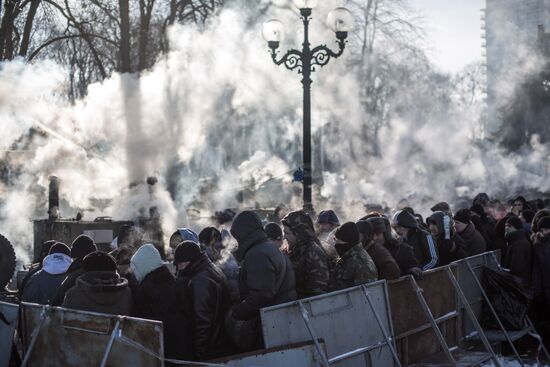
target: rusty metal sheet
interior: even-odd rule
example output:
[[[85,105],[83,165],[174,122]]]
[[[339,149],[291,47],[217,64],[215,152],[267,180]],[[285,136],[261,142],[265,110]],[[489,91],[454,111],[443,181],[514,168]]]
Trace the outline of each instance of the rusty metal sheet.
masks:
[[[440,347],[436,337],[417,297],[415,284],[410,276],[388,283],[391,311],[398,352],[401,361],[405,364],[417,362],[440,351]],[[446,267],[442,267],[425,272],[422,280],[416,282],[434,317],[438,322],[439,327],[449,347],[457,345],[458,314],[457,309],[457,298],[451,282],[448,277]]]
[[[261,309],[262,326],[265,344],[268,348],[279,347],[292,343],[311,341],[312,337],[304,320],[300,307],[300,301],[308,315],[310,326],[314,331],[316,338],[325,340],[328,359],[332,360],[331,366],[394,366],[394,361],[390,348],[385,342],[384,334],[379,327],[376,317],[365,295],[365,290],[369,293],[374,309],[379,317],[388,335],[393,335],[390,311],[385,280],[366,285],[355,287],[289,303]]]
[[[318,356],[313,342],[302,343],[260,350],[219,359],[210,362],[233,367],[246,367],[250,366],[259,367],[290,366],[313,367],[321,366],[321,361]],[[325,349],[324,341],[320,341],[321,347]]]
[[[144,347],[155,355],[163,356],[163,331],[161,322],[134,318],[72,310],[55,307],[48,309],[41,305],[22,303],[22,340],[25,355],[31,342],[33,330],[39,325],[44,309],[46,316],[30,355],[29,366],[100,366],[116,322],[120,321],[120,331],[115,339],[106,364],[108,366],[163,366],[162,362],[134,346],[117,341],[119,336],[123,336]]]
[[[0,302],[0,367],[8,367],[10,359],[15,331],[17,327],[19,307],[18,305],[4,302]]]

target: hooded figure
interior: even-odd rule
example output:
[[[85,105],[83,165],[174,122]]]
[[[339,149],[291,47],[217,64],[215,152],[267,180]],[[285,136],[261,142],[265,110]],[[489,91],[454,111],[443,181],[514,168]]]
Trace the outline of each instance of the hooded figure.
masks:
[[[521,220],[519,217],[512,217],[507,220],[505,229],[506,251],[503,256],[502,267],[509,269],[511,274],[520,277],[524,286],[529,287],[531,283],[531,278],[533,258],[533,249],[531,244],[528,239]]]
[[[335,246],[338,253],[339,257],[330,280],[329,291],[334,291],[372,282],[378,280],[378,275],[376,267],[372,259],[364,249],[360,241],[359,232],[355,223],[351,222],[347,222],[340,227],[335,233]]]
[[[110,255],[104,252],[96,251],[84,257],[82,261],[84,273],[76,279],[76,285],[68,290],[64,299],[63,307],[68,308],[86,311],[118,315],[130,315],[132,308],[132,295],[126,279],[120,277],[117,272],[117,265],[115,259]]]
[[[397,233],[401,238],[403,242],[413,248],[415,256],[422,270],[425,271],[433,268],[437,266],[439,260],[439,256],[435,242],[431,234],[428,232],[420,228],[415,218],[409,212],[402,210],[395,213],[392,219],[392,225]]]
[[[398,279],[401,274],[400,268],[389,250],[384,246],[383,242],[378,241],[374,241],[374,236],[375,234],[373,225],[367,220],[360,220],[356,224],[360,234],[360,241],[362,245],[374,262],[378,271],[378,279],[384,279],[389,280]],[[382,218],[372,218],[382,220]]]
[[[48,255],[44,258],[42,269],[34,274],[30,279],[26,285],[20,301],[41,304],[48,304],[52,301],[65,277],[66,272],[72,262],[70,255],[70,249],[63,243],[58,242],[51,247]]]
[[[231,233],[238,243],[238,247],[235,256],[242,263],[239,276],[240,302],[232,308],[232,317],[237,320],[250,320],[259,316],[259,309],[265,307],[296,300],[295,278],[291,263],[287,256],[280,251],[268,238],[258,216],[253,211],[243,211],[235,217],[231,227]]]
[[[427,220],[428,224],[433,237],[435,239],[439,256],[439,261],[437,266],[444,266],[450,264],[451,262],[459,260],[466,257],[466,252],[464,249],[464,241],[457,235],[453,229],[452,219],[450,214],[440,211],[435,211]]]
[[[465,244],[466,256],[472,256],[477,255],[485,252],[486,248],[486,243],[484,238],[471,221],[471,213],[469,209],[461,209],[453,216],[456,231]]]
[[[26,285],[32,276],[36,273],[42,269],[43,263],[44,258],[49,254],[50,249],[57,241],[53,240],[49,240],[44,242],[41,247],[41,250],[38,258],[35,258],[33,263],[30,268],[28,272],[23,279],[19,288],[19,298],[21,298],[24,291]]]
[[[183,295],[180,291],[175,278],[163,263],[159,252],[153,244],[145,244],[138,249],[131,259],[131,268],[139,284],[135,291],[134,297],[133,316],[147,319],[163,321],[165,354],[166,358],[189,360],[193,358],[192,344],[189,323],[189,317],[185,312]]]
[[[227,355],[230,351],[224,327],[224,317],[231,304],[230,294],[225,275],[210,259],[197,243],[186,241],[178,245],[175,251],[174,262],[177,269],[177,278],[178,284],[185,295],[186,308],[190,314],[192,333],[194,359],[200,361]]]
[[[217,228],[213,227],[206,227],[198,235],[199,243],[208,256],[211,261],[216,262],[222,259],[221,253],[223,246],[222,237],[221,233]]]
[[[288,255],[292,263],[296,281],[296,291],[299,298],[305,298],[322,294],[327,292],[330,278],[330,260],[315,234],[312,220],[304,210],[298,210],[290,213],[282,219],[284,230],[284,234],[288,244]]]

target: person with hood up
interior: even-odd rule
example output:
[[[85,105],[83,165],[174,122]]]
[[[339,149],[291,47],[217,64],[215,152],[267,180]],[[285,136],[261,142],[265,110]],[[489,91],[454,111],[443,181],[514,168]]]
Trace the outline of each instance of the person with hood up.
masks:
[[[378,241],[374,241],[374,236],[375,234],[373,225],[367,220],[361,220],[356,223],[360,236],[360,241],[364,248],[372,259],[378,271],[378,279],[380,280],[384,279],[389,280],[398,279],[401,274],[400,268],[392,255],[382,242]]]
[[[211,261],[216,262],[222,259],[221,251],[223,250],[223,245],[221,232],[215,227],[206,227],[198,234],[199,243],[208,256]]]
[[[44,258],[48,255],[50,248],[58,241],[52,240],[48,240],[50,241],[45,241],[42,245],[38,258],[35,258],[28,272],[23,279],[19,288],[19,297],[20,299],[24,291],[26,285],[32,276],[36,273],[41,270],[43,266],[43,262]]]
[[[502,266],[510,270],[510,273],[521,278],[523,285],[528,288],[531,283],[533,256],[533,250],[523,226],[523,223],[519,217],[514,216],[509,218],[506,222],[505,237],[507,245],[505,254],[503,254]]]
[[[191,320],[194,360],[202,361],[219,357],[229,354],[230,350],[224,327],[224,318],[231,305],[230,295],[226,277],[223,273],[210,259],[197,243],[190,241],[184,241],[176,248],[174,256],[174,264],[177,270],[177,281],[185,296],[186,308],[189,313]]]
[[[466,256],[473,256],[486,252],[486,243],[484,238],[471,221],[471,213],[469,209],[460,209],[453,217],[455,229],[458,235],[463,241],[465,245]]]
[[[550,224],[550,217],[541,217],[537,224],[538,232],[533,235],[534,241],[533,249],[534,251],[533,270],[532,277],[535,296],[542,296],[546,301],[546,307],[550,306]]]
[[[521,213],[525,210],[530,210],[530,207],[527,201],[524,197],[520,195],[512,200],[511,202],[512,206],[510,211],[516,215],[516,216],[520,216]]]
[[[196,243],[200,243],[199,236],[192,230],[188,228],[180,228],[172,234],[169,240],[169,244],[170,248],[174,249],[182,242],[187,241],[191,241]]]
[[[143,244],[131,258],[131,268],[136,278],[138,285],[135,291],[132,315],[141,318],[161,321],[163,323],[165,356],[171,359],[189,360],[193,358],[192,343],[190,332],[189,316],[185,312],[184,296],[179,289],[175,278],[163,263],[159,252],[153,244]]]
[[[431,234],[428,232],[420,228],[416,220],[408,211],[400,210],[395,213],[392,219],[392,226],[403,242],[410,246],[413,250],[416,258],[422,270],[425,271],[436,267],[439,260],[439,256],[436,244]]]
[[[73,260],[70,267],[68,268],[66,277],[59,288],[59,289],[51,304],[54,306],[60,306],[63,302],[67,291],[76,284],[76,279],[84,273],[83,262],[84,257],[93,252],[97,251],[97,247],[93,240],[89,236],[82,234],[75,238],[71,246],[71,251],[70,255]]]
[[[334,233],[336,250],[339,256],[338,260],[330,280],[329,290],[334,291],[372,282],[378,280],[378,273],[375,265],[372,259],[364,249],[360,241],[359,232],[355,223],[351,222],[346,222]]]
[[[461,259],[466,257],[466,252],[464,249],[464,241],[458,236],[457,236],[453,228],[453,222],[450,214],[440,211],[435,211],[427,220],[427,224],[432,235],[436,242],[439,259],[437,266],[444,266]]]
[[[68,246],[60,242],[56,242],[50,249],[49,253],[44,259],[42,269],[33,275],[28,282],[22,294],[21,301],[25,302],[43,304],[49,304],[53,299],[66,275],[66,272],[72,262],[70,255],[70,250]]]
[[[130,315],[132,310],[132,294],[126,279],[119,276],[115,259],[111,255],[99,251],[95,251],[86,256],[82,260],[82,265],[84,273],[77,278],[75,286],[68,290],[64,299],[62,306],[66,308],[94,312],[118,315]]]
[[[312,220],[305,211],[300,210],[289,213],[282,219],[284,236],[288,244],[288,255],[294,271],[296,282],[296,291],[299,298],[305,298],[322,294],[327,293],[330,276],[330,260],[315,234]]]

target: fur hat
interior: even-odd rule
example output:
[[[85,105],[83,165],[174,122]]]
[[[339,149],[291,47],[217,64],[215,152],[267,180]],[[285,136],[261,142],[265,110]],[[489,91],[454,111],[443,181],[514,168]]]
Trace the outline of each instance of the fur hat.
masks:
[[[356,224],[352,222],[347,222],[338,228],[334,234],[336,238],[346,243],[351,244],[355,244],[359,243],[359,232]]]

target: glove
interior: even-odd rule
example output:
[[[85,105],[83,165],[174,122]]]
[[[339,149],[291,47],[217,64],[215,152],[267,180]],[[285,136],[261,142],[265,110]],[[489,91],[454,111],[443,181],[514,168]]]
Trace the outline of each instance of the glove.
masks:
[[[451,240],[451,218],[447,215],[446,214],[443,218],[443,223],[445,239],[449,240],[450,238]]]
[[[410,269],[409,268],[409,272],[415,279],[416,280],[421,280],[423,277],[423,272],[421,268],[415,267]]]

